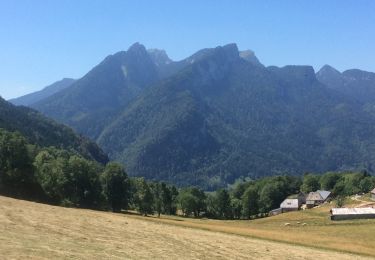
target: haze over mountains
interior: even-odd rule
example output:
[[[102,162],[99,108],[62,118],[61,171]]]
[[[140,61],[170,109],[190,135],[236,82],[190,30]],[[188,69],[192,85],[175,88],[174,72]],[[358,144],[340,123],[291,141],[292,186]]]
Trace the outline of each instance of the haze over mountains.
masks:
[[[358,70],[351,70],[341,73],[326,65],[316,74],[311,66],[264,67],[251,50],[240,52],[235,44],[209,49],[204,49],[181,61],[172,61],[163,50],[148,50],[137,42],[127,50],[110,55],[84,76],[63,89],[32,104],[32,107],[90,137],[113,159],[124,163],[129,174],[167,181],[182,185],[197,185],[209,189],[230,183],[240,176],[256,177],[287,173],[301,174],[307,171],[322,171],[346,169],[371,169],[375,160],[375,116],[371,105],[375,99],[375,74]]]
[[[70,78],[65,78],[52,84],[46,87],[39,91],[32,93],[16,98],[10,100],[8,101],[16,105],[21,105],[28,106],[33,104],[54,94],[66,88],[72,84],[75,80]]]

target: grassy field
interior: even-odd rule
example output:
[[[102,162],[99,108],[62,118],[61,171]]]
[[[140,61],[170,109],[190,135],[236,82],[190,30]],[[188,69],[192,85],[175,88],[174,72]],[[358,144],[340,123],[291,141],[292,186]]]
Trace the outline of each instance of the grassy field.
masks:
[[[158,218],[76,209],[57,207],[7,198],[0,196],[0,259],[54,259],[58,258],[71,259],[215,259],[313,259],[320,257],[327,259],[363,259],[367,258],[364,254],[375,256],[374,221],[342,222],[331,222],[327,217],[327,208],[315,209],[310,211],[290,213],[254,221],[230,221],[198,220],[175,217],[166,217]],[[359,253],[363,255],[351,254],[347,252]],[[328,250],[322,248],[335,249],[340,251]],[[303,227],[299,222],[308,224]],[[287,221],[291,226],[284,226]]]
[[[177,225],[213,231],[217,231],[273,241],[285,242],[289,244],[301,245],[310,247],[347,252],[375,257],[375,220],[330,221],[329,214],[330,205],[326,206],[309,210],[287,213],[276,216],[250,221],[225,221],[202,219],[186,219],[167,217],[156,221]],[[286,223],[291,224],[286,227]]]

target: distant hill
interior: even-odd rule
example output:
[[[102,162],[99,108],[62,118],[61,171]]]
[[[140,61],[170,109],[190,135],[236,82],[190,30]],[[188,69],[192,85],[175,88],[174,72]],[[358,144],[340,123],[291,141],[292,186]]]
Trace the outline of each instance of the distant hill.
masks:
[[[31,143],[40,145],[41,146],[53,146],[75,151],[87,158],[95,160],[101,163],[105,163],[108,161],[108,157],[104,153],[95,143],[84,137],[78,135],[70,128],[55,122],[51,119],[47,118],[40,113],[32,109],[21,106],[16,106],[6,101],[0,97],[0,127],[9,131],[17,131],[24,135]]]
[[[46,87],[39,91],[32,93],[16,98],[15,98],[8,101],[16,105],[20,105],[29,106],[56,93],[70,86],[75,80],[70,78],[65,78],[52,84]]]
[[[111,55],[83,77],[64,90],[38,102],[33,107],[91,137],[115,160],[123,162],[131,175],[144,176],[150,179],[164,180],[181,185],[197,185],[208,189],[225,185],[242,176],[254,178],[284,173],[299,174],[309,171],[321,171],[365,168],[371,170],[375,159],[375,130],[375,116],[360,103],[340,91],[321,82],[311,66],[264,67],[251,51],[240,52],[235,44],[201,50],[186,59],[177,62],[169,59],[165,52],[158,50],[148,50],[138,42],[125,51]]]
[[[353,99],[362,103],[375,103],[375,73],[356,69],[347,70],[341,73],[329,65],[324,65],[317,73],[317,79],[324,84],[330,88],[334,89],[347,96]]]

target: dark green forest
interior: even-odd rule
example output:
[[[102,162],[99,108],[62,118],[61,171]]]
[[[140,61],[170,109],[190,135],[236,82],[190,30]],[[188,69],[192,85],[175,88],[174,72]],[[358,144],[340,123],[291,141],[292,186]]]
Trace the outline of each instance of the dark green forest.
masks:
[[[370,175],[366,172],[329,172],[322,175],[306,174],[302,177],[290,176],[280,176],[268,177],[255,180],[238,180],[228,188],[220,188],[213,192],[206,192],[197,187],[178,188],[164,182],[147,181],[143,178],[129,177],[121,164],[110,162],[104,165],[84,157],[78,153],[53,147],[44,147],[31,144],[20,132],[10,132],[0,128],[0,194],[13,197],[69,207],[75,207],[120,212],[126,210],[134,210],[143,215],[158,214],[174,215],[179,213],[187,217],[204,217],[222,219],[248,219],[266,216],[270,209],[277,208],[284,198],[302,191],[306,193],[320,189],[331,190],[334,196],[346,196],[363,192],[369,192],[375,185],[375,177]]]

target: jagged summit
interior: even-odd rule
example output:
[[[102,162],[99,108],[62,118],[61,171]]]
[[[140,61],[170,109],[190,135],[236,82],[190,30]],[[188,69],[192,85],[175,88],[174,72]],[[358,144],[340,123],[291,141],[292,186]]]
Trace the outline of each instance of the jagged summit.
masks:
[[[288,82],[292,82],[296,83],[301,82],[312,82],[316,81],[316,77],[315,72],[312,66],[304,65],[288,65],[280,68],[275,66],[271,66],[267,67],[268,70],[273,72],[281,78]]]
[[[214,49],[214,53],[217,55],[223,55],[227,60],[232,61],[239,58],[239,51],[237,45],[238,44],[232,43],[222,46],[219,46]]]
[[[219,48],[223,48],[227,53],[231,53],[237,55],[238,55],[239,52],[238,47],[236,43],[228,43],[230,44],[225,44],[227,45],[216,47]]]
[[[317,75],[332,74],[337,74],[337,75],[341,74],[340,72],[333,67],[327,64],[323,66],[317,73]]]
[[[131,52],[146,52],[146,50],[145,46],[141,44],[138,42],[137,42],[133,44],[128,48],[128,50],[126,51]]]
[[[157,49],[148,49],[147,51],[154,63],[159,66],[171,64],[169,63],[173,62],[168,56],[165,50]]]
[[[324,65],[316,74],[317,79],[321,82],[327,86],[331,88],[336,89],[342,88],[344,84],[344,79],[343,74],[331,66],[329,65]]]
[[[241,58],[247,61],[256,66],[264,67],[265,66],[261,63],[260,62],[253,51],[251,50],[243,50],[245,51],[240,51],[240,53],[239,54]]]

